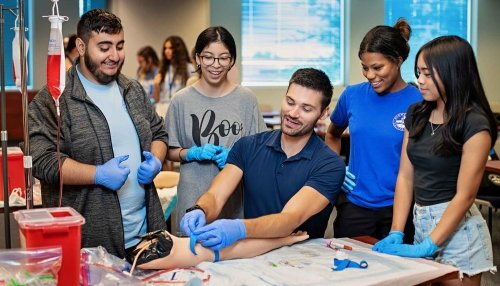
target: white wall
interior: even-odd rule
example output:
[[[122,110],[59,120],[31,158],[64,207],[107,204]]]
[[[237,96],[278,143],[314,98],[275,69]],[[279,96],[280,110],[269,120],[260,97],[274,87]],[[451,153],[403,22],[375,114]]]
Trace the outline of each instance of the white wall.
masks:
[[[136,54],[139,49],[146,45],[151,45],[156,51],[160,59],[164,40],[171,35],[177,35],[183,38],[187,46],[189,52],[194,47],[198,34],[209,25],[208,0],[117,0],[109,0],[110,10],[121,18],[125,33],[126,63],[121,72],[130,77],[135,77],[136,71],[138,66],[136,58]]]
[[[486,94],[493,110],[500,113],[500,57],[499,53],[500,43],[500,1],[496,0],[478,0],[478,32],[477,59],[481,77]]]

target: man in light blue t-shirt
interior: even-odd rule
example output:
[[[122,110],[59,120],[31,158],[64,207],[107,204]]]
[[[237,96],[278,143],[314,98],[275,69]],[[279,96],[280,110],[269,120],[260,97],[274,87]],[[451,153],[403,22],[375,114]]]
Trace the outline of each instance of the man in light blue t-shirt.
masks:
[[[60,117],[58,118],[54,103],[47,87],[41,90],[29,106],[29,132],[32,149],[34,176],[41,180],[43,207],[59,206],[59,187],[62,180],[62,206],[70,206],[83,215],[86,221],[82,228],[82,247],[103,246],[109,252],[123,258],[140,242],[140,236],[147,232],[166,228],[159,199],[152,180],[160,170],[167,151],[167,136],[162,120],[153,109],[142,87],[137,81],[128,79],[120,73],[124,60],[124,34],[120,19],[114,15],[101,9],[95,9],[83,14],[78,24],[76,45],[79,53],[79,62],[67,71],[66,86],[60,98]],[[56,131],[60,125],[60,137]],[[62,168],[59,173],[59,161]]]

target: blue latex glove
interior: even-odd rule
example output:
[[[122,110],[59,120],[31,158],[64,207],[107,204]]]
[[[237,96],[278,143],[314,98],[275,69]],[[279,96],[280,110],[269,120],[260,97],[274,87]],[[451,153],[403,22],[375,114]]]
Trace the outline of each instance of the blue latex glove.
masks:
[[[350,172],[348,170],[348,166],[346,166],[346,173],[345,178],[343,184],[341,188],[345,193],[349,193],[353,190],[356,185],[355,178],[356,180],[356,176]]]
[[[205,213],[201,210],[199,209],[195,209],[185,214],[182,218],[180,223],[180,227],[183,232],[188,236],[192,236],[195,231],[196,230],[201,227],[203,227],[206,223]]]
[[[421,243],[413,245],[409,244],[396,244],[384,245],[380,247],[379,252],[400,256],[407,257],[419,258],[430,257],[438,250],[438,247],[432,240],[428,235]]]
[[[227,157],[231,149],[229,148],[221,147],[220,151],[213,157],[213,159],[217,164],[219,169],[223,169],[226,163]]]
[[[127,179],[130,172],[130,168],[120,166],[120,162],[121,163],[129,158],[129,155],[124,155],[113,158],[104,164],[96,166],[96,171],[94,179],[94,183],[115,191],[119,190],[123,185]]]
[[[188,151],[185,158],[185,161],[195,161],[212,160],[213,158],[216,154],[222,147],[213,145],[214,144],[206,144],[202,146],[194,146],[188,149]]]
[[[232,244],[237,241],[245,238],[246,234],[246,229],[244,224],[241,219],[221,219],[217,220],[210,224],[197,229],[194,233],[197,237],[198,242],[200,242],[202,246],[211,248],[212,250],[217,251],[222,249]]]
[[[140,165],[138,169],[137,179],[140,184],[148,184],[152,182],[155,177],[160,171],[162,167],[162,162],[151,153],[147,151],[143,151],[143,156],[145,157],[145,161],[143,161]]]
[[[377,251],[382,247],[386,245],[395,244],[401,244],[403,243],[404,233],[400,231],[392,231],[384,238],[373,245],[372,250]]]

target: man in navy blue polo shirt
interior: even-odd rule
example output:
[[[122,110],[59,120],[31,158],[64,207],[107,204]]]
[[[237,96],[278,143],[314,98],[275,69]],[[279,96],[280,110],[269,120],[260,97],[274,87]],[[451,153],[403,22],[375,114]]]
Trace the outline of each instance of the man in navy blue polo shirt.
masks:
[[[328,77],[323,71],[310,68],[297,70],[292,76],[285,96],[282,103],[281,118],[281,130],[268,131],[242,138],[236,142],[229,154],[225,167],[214,179],[207,192],[200,197],[194,207],[188,209],[181,222],[181,228],[187,235],[195,235],[201,244],[214,250],[219,250],[243,238],[265,238],[284,237],[298,230],[307,231],[311,238],[323,237],[331,211],[345,176],[345,165],[342,159],[326,145],[314,132],[314,126],[317,121],[326,117],[333,92],[333,88]],[[244,219],[222,219],[216,220],[222,208],[241,180],[244,186]],[[206,221],[212,223],[205,226]]]

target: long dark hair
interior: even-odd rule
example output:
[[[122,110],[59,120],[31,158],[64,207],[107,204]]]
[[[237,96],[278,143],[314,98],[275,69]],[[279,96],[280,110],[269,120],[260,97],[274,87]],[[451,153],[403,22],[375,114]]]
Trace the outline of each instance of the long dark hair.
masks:
[[[165,82],[165,77],[166,73],[171,65],[174,67],[174,79],[179,76],[181,79],[183,84],[185,85],[188,78],[189,78],[188,65],[190,63],[190,59],[188,51],[186,47],[185,43],[181,37],[177,36],[171,36],[166,38],[163,44],[162,51],[161,62],[159,70],[159,74],[161,75],[161,83]],[[165,55],[165,45],[168,41],[171,43],[173,50],[172,60],[168,60]]]
[[[483,88],[473,50],[470,44],[465,40],[457,36],[443,36],[434,39],[422,46],[416,55],[414,70],[418,79],[419,71],[417,67],[417,59],[421,54],[433,81],[438,90],[439,95],[445,104],[444,113],[444,123],[442,127],[442,138],[434,147],[435,153],[446,155],[460,153],[463,145],[462,139],[467,113],[472,110],[482,113],[488,118],[490,127],[491,144],[493,148],[497,137],[497,123],[490,107]],[[413,119],[411,123],[414,128],[409,135],[414,138],[419,137],[424,129],[432,111],[437,106],[436,102],[424,101],[417,105],[413,113]],[[438,83],[437,76],[441,79],[442,87]]]

